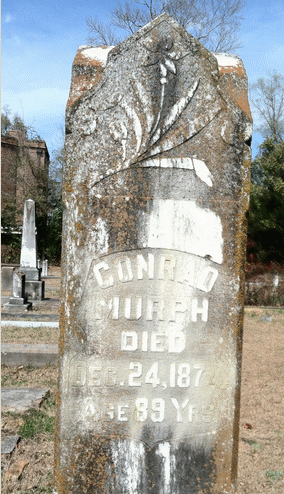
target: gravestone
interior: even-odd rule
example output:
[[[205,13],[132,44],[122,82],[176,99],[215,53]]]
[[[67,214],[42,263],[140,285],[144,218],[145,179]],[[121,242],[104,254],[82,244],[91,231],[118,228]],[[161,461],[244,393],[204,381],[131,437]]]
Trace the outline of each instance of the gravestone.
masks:
[[[43,276],[47,277],[48,275],[48,260],[44,260],[42,263],[42,276]]]
[[[18,311],[28,310],[32,308],[32,304],[28,302],[25,293],[25,276],[24,272],[22,272],[20,268],[13,268],[12,285],[12,295],[8,302],[4,306],[6,310],[11,311]]]
[[[13,277],[13,273],[14,267],[12,266],[1,266],[1,282],[2,292],[5,291],[9,291],[12,289]]]
[[[7,454],[11,455],[16,448],[21,438],[19,435],[14,435],[12,436],[8,436],[4,438],[3,443],[1,440],[1,454]]]
[[[247,80],[241,59],[221,54],[214,56],[165,13],[115,48],[80,47],[73,64],[71,87],[66,116],[66,143],[67,161],[64,172],[63,281],[61,317],[59,406],[56,431],[55,462],[55,493],[168,494],[235,493],[238,439],[239,402],[244,285],[244,255],[246,243],[246,214],[248,209],[251,121],[247,97]]]
[[[42,300],[44,297],[45,282],[41,280],[41,272],[37,265],[36,229],[35,220],[35,202],[31,199],[25,200],[24,209],[24,213],[21,248],[20,263],[20,270],[25,273],[25,296],[30,299],[35,300]]]

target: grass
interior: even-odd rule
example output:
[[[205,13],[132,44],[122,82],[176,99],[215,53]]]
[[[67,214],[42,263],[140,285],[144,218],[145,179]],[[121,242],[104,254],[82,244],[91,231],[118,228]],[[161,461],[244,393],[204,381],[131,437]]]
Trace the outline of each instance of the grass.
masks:
[[[2,386],[4,386],[9,380],[9,386],[13,386],[17,387],[27,383],[28,381],[25,379],[14,379],[9,376],[2,376]]]
[[[253,449],[253,454],[254,454],[261,450],[262,449],[262,445],[259,444],[255,442],[254,441],[251,445]]]
[[[3,343],[46,343],[57,344],[59,339],[59,328],[45,327],[31,327],[3,326],[1,329],[1,338]]]
[[[22,419],[24,423],[17,432],[23,438],[32,438],[36,439],[36,436],[43,433],[47,435],[47,440],[54,440],[55,417],[48,414],[40,410],[35,409],[31,409],[26,412],[22,414],[11,412],[6,412],[2,414],[3,418],[6,415],[10,416],[17,420]]]
[[[52,486],[46,486],[48,487],[41,486],[37,486],[31,489],[26,489],[19,494],[30,494],[31,492],[35,494],[52,494],[53,490]]]
[[[255,441],[253,440],[245,439],[241,439],[252,447],[252,453],[254,454],[261,450],[263,446]]]
[[[39,434],[46,433],[49,440],[53,440],[54,429],[54,425],[55,419],[44,412],[39,410],[31,409],[22,416],[25,421],[24,425],[20,427],[19,433],[22,438],[34,438]]]
[[[57,385],[57,381],[53,380],[46,380],[42,382],[43,385],[53,387]]]
[[[51,394],[45,401],[42,406],[42,410],[35,409],[31,409],[23,413],[9,412],[10,411],[4,412],[3,416],[7,415],[12,417],[18,421],[20,418],[23,423],[17,433],[23,438],[32,438],[36,439],[39,434],[45,434],[47,440],[54,440],[55,412],[55,397]]]
[[[42,480],[42,482],[48,484],[44,486],[42,485],[33,486],[32,489],[28,489],[22,490],[20,494],[30,494],[31,492],[35,494],[52,494],[53,490],[52,486],[52,482],[53,476],[52,472],[48,472]]]
[[[35,438],[39,434],[43,433],[47,434],[47,440],[53,440],[55,421],[54,416],[49,415],[55,411],[55,397],[51,394],[44,402],[41,410],[35,409],[31,409],[26,412],[21,416],[25,421],[24,425],[21,426],[19,433],[23,438]]]
[[[266,472],[266,476],[272,481],[279,480],[283,475],[281,471],[277,470],[278,471],[269,470],[267,471]]]
[[[55,398],[55,397],[52,393],[44,402],[42,408],[45,410],[55,410],[56,405]]]

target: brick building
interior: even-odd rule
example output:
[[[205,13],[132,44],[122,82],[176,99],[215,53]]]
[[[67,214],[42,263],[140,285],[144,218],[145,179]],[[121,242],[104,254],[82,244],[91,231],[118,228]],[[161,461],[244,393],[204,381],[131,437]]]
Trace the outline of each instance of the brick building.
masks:
[[[15,215],[15,225],[21,225],[24,202],[27,199],[33,199],[37,202],[44,202],[47,198],[48,186],[49,153],[45,142],[38,140],[28,140],[25,131],[15,130],[11,130],[5,136],[1,136],[1,202],[2,216],[6,214]]]

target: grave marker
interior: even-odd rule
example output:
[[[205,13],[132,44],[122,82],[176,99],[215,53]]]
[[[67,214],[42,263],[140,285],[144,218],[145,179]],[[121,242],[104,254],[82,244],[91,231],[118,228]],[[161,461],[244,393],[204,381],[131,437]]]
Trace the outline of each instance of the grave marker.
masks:
[[[38,267],[37,256],[36,234],[35,215],[35,202],[31,199],[25,200],[24,209],[24,214],[22,236],[20,263],[20,270],[25,273],[25,294],[29,299],[36,300],[42,300],[44,297],[45,282],[41,280],[41,273]]]
[[[42,263],[42,276],[43,276],[47,277],[48,275],[48,260],[44,260]]]
[[[27,301],[27,297],[25,295],[25,274],[21,270],[21,268],[13,268],[12,281],[12,295],[10,298],[8,303],[4,304],[5,310],[13,312],[18,311],[16,312],[30,310],[33,305]]]
[[[27,199],[24,204],[24,214],[22,236],[21,250],[20,261],[20,266],[26,268],[33,269],[37,270],[37,257],[36,238],[35,215],[35,202],[31,199]]]
[[[115,48],[80,47],[74,61],[66,121],[67,162],[64,174],[63,287],[61,321],[59,408],[56,431],[55,464],[55,493],[168,494],[235,493],[238,435],[240,371],[244,284],[244,257],[246,242],[246,214],[248,206],[251,122],[247,98],[247,81],[242,62],[236,57],[211,54],[165,13]]]

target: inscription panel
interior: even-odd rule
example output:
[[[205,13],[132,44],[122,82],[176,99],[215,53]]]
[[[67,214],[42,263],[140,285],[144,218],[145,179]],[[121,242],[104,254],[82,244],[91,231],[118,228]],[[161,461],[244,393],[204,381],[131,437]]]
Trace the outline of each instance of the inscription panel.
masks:
[[[141,439],[144,427],[151,423],[151,435],[147,442],[166,440],[174,423],[175,439],[193,435],[215,435],[220,425],[220,417],[229,416],[232,408],[232,390],[235,377],[232,371],[234,367],[223,337],[224,328],[218,324],[219,310],[215,295],[215,286],[220,291],[219,275],[222,267],[207,259],[181,252],[162,249],[145,249],[106,256],[91,263],[77,315],[79,329],[84,337],[81,350],[74,355],[69,355],[65,371],[65,388],[70,420],[74,428],[104,431],[117,424],[131,430],[131,438]]]

